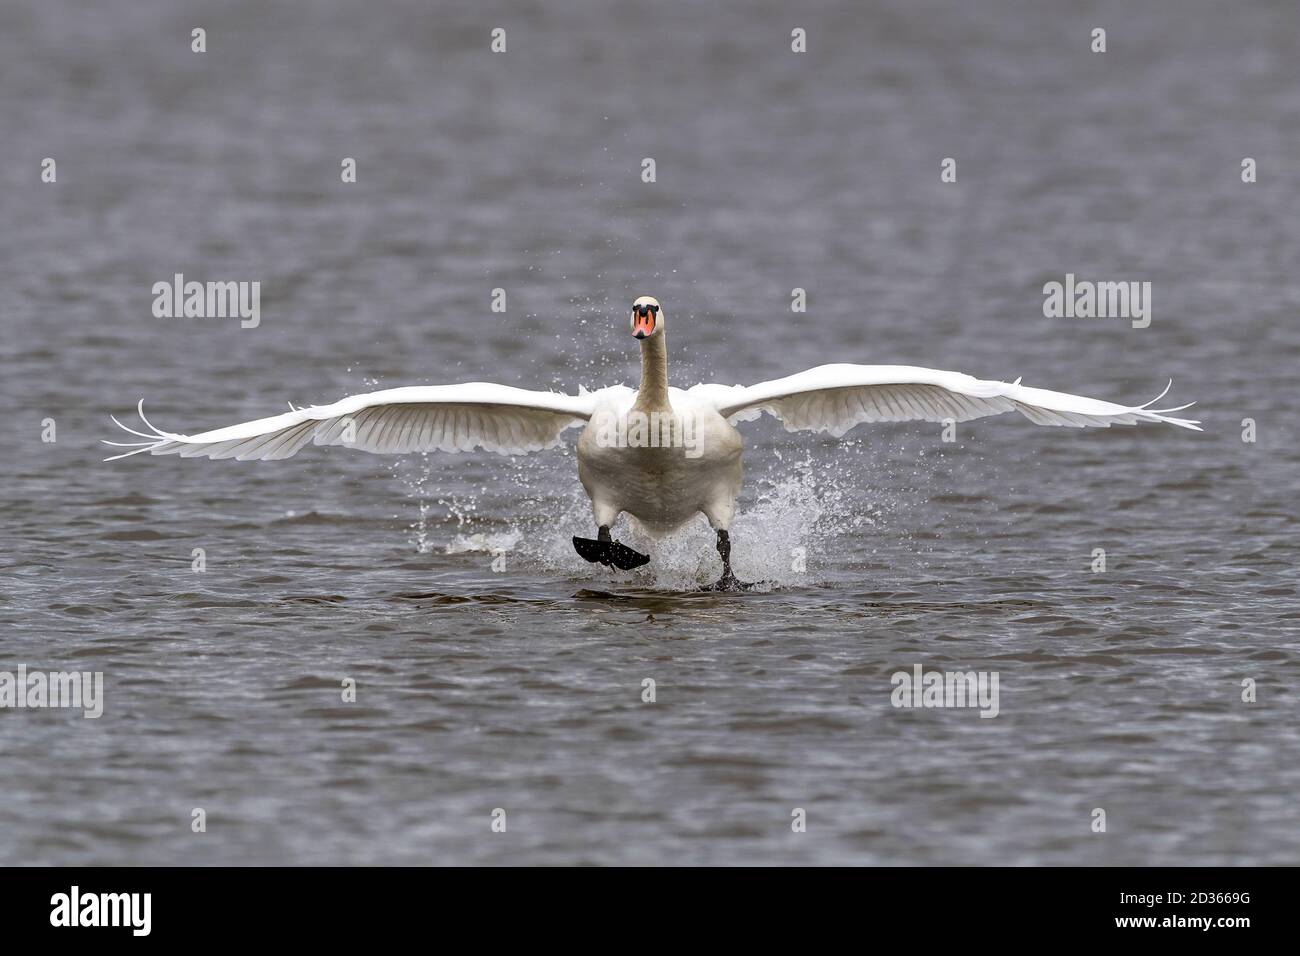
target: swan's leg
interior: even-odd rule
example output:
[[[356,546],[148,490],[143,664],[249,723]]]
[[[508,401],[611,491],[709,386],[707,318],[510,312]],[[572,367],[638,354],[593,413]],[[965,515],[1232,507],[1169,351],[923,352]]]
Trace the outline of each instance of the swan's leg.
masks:
[[[740,487],[742,474],[740,459],[738,453],[729,471],[720,478],[709,499],[701,509],[717,534],[716,548],[723,565],[723,573],[719,581],[704,590],[712,591],[749,590],[754,585],[738,581],[731,567],[731,547],[729,528],[734,518],[736,499]],[[739,447],[737,435],[737,452]]]
[[[751,586],[739,581],[736,577],[731,566],[731,544],[728,530],[717,529],[717,535],[716,548],[723,564],[723,573],[718,582],[709,589],[712,590],[739,590],[746,589]]]
[[[731,548],[729,535],[729,531],[720,529],[716,531],[717,537],[716,548],[723,563],[723,579],[734,578],[730,562]]]
[[[714,584],[703,588],[707,591],[726,591],[749,590],[753,588],[753,584],[740,581],[735,575],[731,565],[731,544],[728,530],[724,528],[716,528],[716,548],[723,565],[723,572],[721,578]]]

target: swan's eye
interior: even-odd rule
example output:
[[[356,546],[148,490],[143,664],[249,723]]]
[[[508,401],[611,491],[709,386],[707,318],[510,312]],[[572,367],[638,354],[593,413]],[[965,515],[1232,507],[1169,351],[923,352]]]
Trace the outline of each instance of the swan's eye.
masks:
[[[659,310],[659,306],[655,305],[649,305],[645,307],[650,313],[657,316]]]

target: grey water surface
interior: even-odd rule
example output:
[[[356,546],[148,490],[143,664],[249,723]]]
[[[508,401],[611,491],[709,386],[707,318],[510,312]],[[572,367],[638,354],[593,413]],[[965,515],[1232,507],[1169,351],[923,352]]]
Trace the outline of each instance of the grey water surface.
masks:
[[[0,709],[0,864],[1292,864],[1300,862],[1296,372],[1300,351],[1300,11],[1294,3],[718,2],[105,2],[7,0],[0,32],[0,276],[6,454],[0,468],[0,669],[103,671],[105,712]],[[720,570],[704,520],[658,546],[649,568],[628,576],[590,567],[568,542],[592,531],[571,445],[518,460],[481,453],[392,459],[314,446],[281,463],[105,457],[111,413],[191,433],[375,388],[479,380],[573,392],[638,379],[626,306],[644,292],[665,305],[673,385],[754,383],[829,362],[925,365],[1129,403],[1195,401],[1203,433],[1165,427],[1059,430],[1007,415],[959,425],[952,443],[931,423],[862,425],[841,442],[763,421],[745,425],[747,478],[733,535],[738,574],[769,586],[743,596],[698,593]],[[261,321],[154,318],[151,287],[175,276],[261,282]],[[1001,712],[893,708],[891,674],[914,667],[998,672]],[[1079,278],[1152,282],[1152,321],[1044,317],[1043,284]],[[190,51],[192,28],[207,29],[207,53]],[[40,182],[43,158],[57,160],[57,183]],[[1089,50],[1095,26],[1107,28],[1107,52]],[[807,313],[790,311],[792,289],[807,290]],[[791,52],[792,29],[807,30],[808,52]],[[506,29],[506,53],[488,49],[494,27]]]

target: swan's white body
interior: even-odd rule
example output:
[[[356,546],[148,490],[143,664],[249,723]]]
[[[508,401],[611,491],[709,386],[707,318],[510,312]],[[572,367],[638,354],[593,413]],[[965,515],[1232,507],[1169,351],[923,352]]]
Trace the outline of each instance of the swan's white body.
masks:
[[[585,425],[577,446],[579,479],[592,501],[594,519],[604,534],[622,512],[633,516],[652,536],[670,532],[701,512],[720,533],[718,546],[729,576],[729,544],[725,542],[741,483],[742,439],[734,424],[772,413],[790,431],[807,430],[841,436],[859,423],[891,421],[959,422],[1015,410],[1037,424],[1076,427],[1161,422],[1199,431],[1197,422],[1169,415],[1188,406],[1161,410],[1124,405],[1012,383],[979,380],[960,373],[908,366],[827,365],[749,387],[699,384],[686,391],[668,387],[662,317],[653,298],[636,301],[654,303],[654,314],[632,312],[633,331],[642,344],[642,389],[634,390],[622,385],[576,395],[533,391],[487,383],[396,388],[348,397],[330,405],[298,408],[276,416],[191,435],[160,431],[144,420],[148,433],[120,426],[145,441],[118,445],[132,449],[115,458],[141,454],[272,460],[290,457],[306,444],[345,445],[380,454],[484,449],[503,454],[520,454],[553,447],[570,426]],[[629,418],[650,413],[665,419],[670,433],[690,423],[693,448],[611,440],[628,433]]]
[[[729,530],[741,484],[743,442],[739,432],[697,388],[687,391],[668,389],[669,414],[660,423],[662,435],[690,435],[692,447],[615,444],[607,440],[610,433],[627,435],[635,429],[635,420],[629,421],[637,393],[625,388],[607,389],[598,394],[598,407],[577,441],[578,476],[592,503],[596,526],[611,527],[621,512],[632,515],[653,537],[673,531],[702,511],[714,528]]]

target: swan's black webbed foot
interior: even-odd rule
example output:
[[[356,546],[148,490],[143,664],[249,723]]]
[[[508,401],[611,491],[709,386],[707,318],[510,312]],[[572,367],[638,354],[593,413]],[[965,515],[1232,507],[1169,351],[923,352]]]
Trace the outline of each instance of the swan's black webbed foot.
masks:
[[[613,539],[607,526],[602,526],[599,530],[597,539],[587,539],[574,536],[572,540],[577,553],[588,562],[629,571],[648,563],[650,559],[648,555],[643,554]]]
[[[749,591],[754,589],[755,584],[741,581],[729,569],[718,581],[711,585],[703,586],[701,590],[707,592],[718,592]]]
[[[608,544],[609,563],[622,571],[630,571],[649,563],[650,559],[649,555],[641,553],[617,541],[613,541]]]

